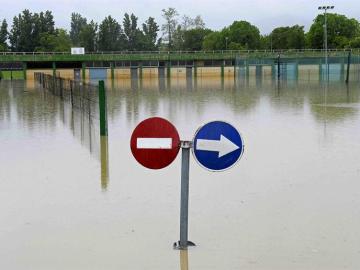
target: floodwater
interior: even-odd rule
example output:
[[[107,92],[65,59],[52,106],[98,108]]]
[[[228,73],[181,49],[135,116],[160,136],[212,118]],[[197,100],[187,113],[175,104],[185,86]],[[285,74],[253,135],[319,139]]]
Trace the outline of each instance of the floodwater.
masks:
[[[75,269],[227,269],[360,269],[360,85],[333,83],[327,87],[316,82],[246,84],[234,86],[233,81],[198,79],[196,85],[173,79],[170,86],[145,81],[141,84],[121,81],[113,83],[107,82],[109,133],[108,141],[98,136],[98,120],[83,113],[32,83],[1,81],[0,87],[0,269]],[[236,126],[245,138],[245,152],[239,163],[228,171],[217,173],[206,171],[191,158],[190,170],[189,239],[198,246],[181,252],[171,247],[179,238],[180,171],[181,155],[168,167],[154,172],[139,165],[131,154],[129,143],[132,131],[141,120],[152,116],[159,116],[170,120],[178,129],[181,139],[190,141],[199,126],[211,120],[224,120]]]

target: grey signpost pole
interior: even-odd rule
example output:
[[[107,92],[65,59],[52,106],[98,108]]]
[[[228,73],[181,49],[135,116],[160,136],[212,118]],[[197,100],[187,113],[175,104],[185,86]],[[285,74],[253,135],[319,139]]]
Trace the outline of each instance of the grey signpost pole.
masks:
[[[189,243],[188,238],[188,215],[189,193],[189,163],[191,144],[193,144],[189,141],[181,141],[182,154],[181,169],[181,195],[180,218],[180,239],[178,249],[186,249]]]

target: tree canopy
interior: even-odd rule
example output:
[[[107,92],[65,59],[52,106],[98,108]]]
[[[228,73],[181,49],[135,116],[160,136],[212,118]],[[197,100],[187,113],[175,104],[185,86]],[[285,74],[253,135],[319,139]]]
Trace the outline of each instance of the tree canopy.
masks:
[[[140,23],[137,15],[125,13],[120,23],[113,16],[107,16],[100,22],[89,20],[79,13],[72,13],[70,19],[70,29],[69,34],[65,29],[56,28],[52,12],[48,10],[37,13],[33,13],[26,9],[13,18],[10,29],[6,20],[2,20],[0,28],[0,51],[21,51],[25,52],[38,51],[69,51],[71,47],[84,47],[86,52],[105,51],[118,51],[125,50],[129,51],[180,50],[235,50],[274,49],[278,50],[285,49],[297,49],[310,48],[321,49],[324,45],[324,14],[317,15],[307,33],[304,30],[304,26],[298,25],[276,27],[268,35],[261,35],[259,30],[256,26],[245,20],[238,20],[218,31],[206,28],[205,23],[200,15],[193,17],[179,14],[175,8],[170,7],[162,10],[163,24],[159,25],[153,17],[149,17],[145,22]],[[344,15],[333,13],[327,13],[328,49],[343,48],[360,48],[360,23],[355,19],[349,18]]]
[[[359,23],[357,20],[347,18],[346,16],[334,13],[328,13],[327,16],[327,24],[328,44],[328,48],[341,48],[348,47],[351,41],[357,37],[359,37],[360,32]],[[307,35],[307,43],[308,47],[321,49],[323,48],[324,32],[324,26],[325,19],[323,14],[316,16],[313,22]]]
[[[276,49],[303,49],[305,46],[305,37],[304,26],[295,25],[294,26],[280,27],[274,29],[269,36],[271,48]]]

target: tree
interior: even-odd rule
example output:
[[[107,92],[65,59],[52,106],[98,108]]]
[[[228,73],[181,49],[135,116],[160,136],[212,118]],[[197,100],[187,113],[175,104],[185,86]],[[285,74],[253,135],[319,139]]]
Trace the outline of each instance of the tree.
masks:
[[[303,49],[305,46],[305,39],[304,26],[295,25],[291,27],[279,27],[274,29],[271,33],[269,38],[270,38],[271,45],[270,46],[274,49]]]
[[[125,48],[126,42],[126,38],[120,24],[114,19],[110,16],[107,16],[101,23],[99,27],[98,40],[98,49],[102,51],[115,51],[122,50]]]
[[[176,29],[173,34],[173,49],[178,50],[187,50],[192,47],[197,48],[199,47],[199,44],[192,46],[185,40],[188,39],[195,38],[194,34],[195,35],[197,35],[197,38],[203,39],[204,38],[200,36],[205,33],[202,31],[196,31],[186,32],[194,29],[199,30],[204,29],[205,25],[200,15],[196,16],[194,19],[186,15],[182,16],[182,20],[181,24],[178,24]],[[202,39],[201,41],[202,44]]]
[[[42,51],[47,52],[51,51],[56,52],[70,52],[71,45],[71,41],[70,37],[64,29],[57,29],[52,33],[48,32],[44,32],[40,34],[39,45],[36,49],[36,51]]]
[[[79,44],[80,46],[85,48],[85,51],[92,52],[96,51],[97,45],[97,35],[98,25],[93,20],[88,24],[84,25],[81,29],[79,35]]]
[[[13,19],[13,24],[10,35],[10,40],[11,46],[13,51],[25,51],[25,52],[34,50],[35,46],[33,46],[33,34],[32,36],[33,28],[33,17],[29,10],[25,9],[23,12]]]
[[[215,32],[210,33],[204,37],[204,40],[202,45],[202,49],[205,50],[219,50],[224,48],[225,46],[225,42],[222,33],[218,31],[213,31]]]
[[[54,24],[53,17],[50,11],[42,12],[40,14],[36,13],[32,14],[29,10],[25,9],[22,13],[17,16],[13,17],[13,23],[12,28],[10,32],[9,38],[12,51],[34,51],[39,45],[40,40],[40,36],[44,33],[54,34]]]
[[[234,21],[232,25],[227,29],[226,28],[222,30],[223,34],[225,34],[225,39],[226,37],[228,38],[228,42],[229,44],[233,43],[234,45],[232,46],[237,46],[246,49],[258,49],[260,46],[260,34],[259,29],[255,26],[246,21]]]
[[[246,21],[234,21],[229,27],[225,27],[219,32],[214,32],[209,34],[204,38],[203,47],[204,50],[217,50],[230,49],[234,50],[247,49],[256,49],[260,48],[261,44],[261,39],[259,29],[255,26]]]
[[[168,45],[168,49],[171,50],[173,47],[173,36],[175,31],[176,31],[178,23],[177,19],[178,13],[175,8],[173,8],[169,7],[166,11],[166,9],[162,9],[163,14],[162,15],[166,22],[162,25],[163,36],[164,36],[163,40],[167,41]]]
[[[157,39],[159,28],[159,27],[155,21],[155,19],[151,17],[150,16],[142,26],[144,35],[144,41],[146,45],[145,45],[147,50],[156,50],[157,48]]]
[[[55,24],[52,12],[47,10],[48,11],[42,12],[38,13],[40,14],[34,13],[34,16],[38,18],[38,20],[35,20],[35,23],[39,24],[37,26],[39,29],[39,33],[48,33],[53,34],[55,31]]]
[[[81,14],[77,13],[72,13],[71,16],[71,24],[70,37],[73,45],[75,46],[79,46],[81,42],[80,37],[80,33],[83,27],[85,27],[87,24],[87,19],[81,16]]]
[[[351,48],[360,48],[360,36],[359,36],[357,37],[356,37],[350,41],[349,46]]]
[[[197,51],[201,50],[203,45],[203,42],[206,36],[213,32],[209,29],[195,28],[196,29],[192,29],[185,31],[184,32],[184,37],[183,48],[184,50]]]
[[[343,48],[348,46],[350,41],[354,38],[359,34],[359,22],[354,19],[350,19],[343,15],[338,14],[334,13],[327,13],[327,25],[328,47],[329,49],[336,48]],[[323,48],[324,40],[324,27],[323,27],[325,19],[323,14],[319,14],[314,20],[306,37],[307,41],[307,46],[311,48],[315,48],[319,49]]]
[[[195,29],[205,29],[205,24],[203,20],[200,15],[197,15],[194,19],[194,25]]]
[[[130,50],[140,50],[144,48],[144,37],[142,32],[138,29],[137,24],[138,18],[133,14],[130,15],[130,16],[126,13],[125,13],[123,21],[123,25],[124,31],[126,37],[127,45],[127,49]]]
[[[0,51],[7,51],[7,50],[8,44],[7,46],[8,33],[7,26],[8,26],[6,21],[5,18],[2,22],[0,29]]]
[[[185,31],[190,29],[193,28],[194,24],[194,18],[193,20],[190,16],[184,15],[182,18],[181,29]]]

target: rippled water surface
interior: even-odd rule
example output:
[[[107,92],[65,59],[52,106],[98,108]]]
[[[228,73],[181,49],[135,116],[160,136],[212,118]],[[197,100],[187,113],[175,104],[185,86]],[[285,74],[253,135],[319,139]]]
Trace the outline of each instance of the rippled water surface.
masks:
[[[0,269],[239,269],[360,269],[360,85],[332,84],[328,87],[314,82],[283,83],[279,85],[269,82],[235,86],[233,80],[219,80],[199,79],[196,83],[179,80],[171,80],[171,85],[156,81],[133,82],[129,81],[107,82],[109,133],[108,140],[100,138],[97,118],[60,99],[30,81],[1,81],[0,86]],[[179,239],[180,156],[166,169],[155,171],[146,169],[137,163],[130,151],[129,142],[132,131],[141,120],[153,116],[168,118],[178,129],[181,139],[190,141],[197,128],[203,123],[216,119],[226,120],[238,128],[244,137],[245,151],[241,161],[230,170],[219,173],[209,172],[200,167],[191,156],[190,180],[189,238],[198,246],[181,253],[172,249],[172,244]]]

